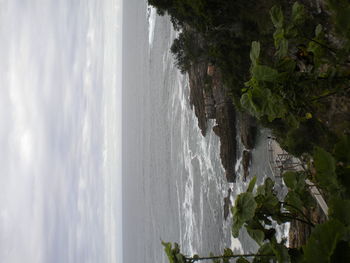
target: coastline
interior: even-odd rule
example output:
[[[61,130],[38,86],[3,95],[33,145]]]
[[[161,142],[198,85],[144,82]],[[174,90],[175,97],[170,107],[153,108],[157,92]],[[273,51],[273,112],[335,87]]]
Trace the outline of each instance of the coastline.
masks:
[[[206,63],[202,62],[192,65],[188,73],[189,77],[190,91],[190,102],[193,109],[198,120],[198,125],[204,137],[206,135],[208,127],[207,123],[209,119],[216,119],[216,124],[212,129],[220,139],[220,158],[225,171],[227,181],[233,183],[236,181],[235,167],[237,156],[237,133],[239,132],[241,141],[245,148],[243,155],[245,156],[243,161],[244,167],[244,179],[248,178],[248,170],[251,159],[250,152],[254,147],[257,125],[254,118],[247,114],[236,110],[231,99],[223,85],[221,72],[218,68],[214,68],[212,73],[207,75],[209,68]],[[206,87],[205,79],[209,77],[211,81]],[[236,124],[238,118],[240,125],[236,130]]]

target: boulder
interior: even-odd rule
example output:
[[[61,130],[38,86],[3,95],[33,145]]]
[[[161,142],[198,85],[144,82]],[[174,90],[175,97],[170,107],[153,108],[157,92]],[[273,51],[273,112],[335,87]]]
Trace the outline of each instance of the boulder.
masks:
[[[219,136],[221,144],[220,145],[220,155],[222,164],[226,172],[226,177],[228,182],[235,182],[236,180],[235,168],[236,158],[236,113],[232,102],[221,82],[221,75],[220,70],[216,69],[213,76],[212,91],[215,102],[216,112],[216,121],[217,125],[212,130]]]
[[[250,150],[254,148],[255,144],[255,141],[257,133],[257,122],[255,118],[250,115],[246,113],[241,112],[240,114],[239,112],[239,118],[240,128],[239,126],[240,132],[240,137],[241,141],[245,148]]]
[[[251,163],[251,160],[252,156],[250,151],[248,150],[243,150],[242,157],[243,174],[243,180],[246,181],[246,180],[249,175],[249,167]]]
[[[232,191],[230,187],[228,190],[228,194],[224,199],[224,219],[226,220],[230,212],[230,208],[232,205],[230,197]]]
[[[204,98],[203,89],[205,85],[206,69],[206,63],[198,63],[192,64],[188,72],[190,88],[190,103],[194,110],[196,116],[198,120],[198,125],[200,129],[203,136],[207,135],[206,134],[207,126],[207,120],[205,108],[205,103]]]

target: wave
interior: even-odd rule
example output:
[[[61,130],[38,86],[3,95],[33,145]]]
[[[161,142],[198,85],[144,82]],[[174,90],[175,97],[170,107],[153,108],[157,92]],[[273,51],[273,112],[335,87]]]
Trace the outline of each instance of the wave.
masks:
[[[152,47],[154,38],[154,33],[156,21],[157,16],[156,9],[152,7],[148,7],[147,11],[148,25],[148,30],[149,46]]]

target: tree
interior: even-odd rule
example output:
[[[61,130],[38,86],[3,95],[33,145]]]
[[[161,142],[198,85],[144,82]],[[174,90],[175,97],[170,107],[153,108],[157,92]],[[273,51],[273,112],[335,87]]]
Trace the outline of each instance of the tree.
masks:
[[[175,56],[176,62],[177,67],[184,73],[189,70],[190,66],[194,63],[205,61],[207,57],[203,47],[204,41],[201,41],[201,37],[194,31],[189,29],[190,30],[183,30],[179,35],[174,41],[171,47],[171,53]]]
[[[265,179],[265,183],[257,188],[254,195],[254,188],[256,180],[256,177],[252,179],[246,192],[239,194],[236,199],[234,207],[232,209],[233,222],[232,227],[232,235],[237,238],[239,234],[239,230],[244,226],[251,238],[261,245],[267,240],[270,242],[275,242],[272,219],[279,224],[296,220],[311,226],[314,226],[310,219],[302,212],[303,207],[310,206],[314,204],[313,200],[306,188],[305,183],[305,176],[301,173],[288,173],[284,176],[284,180],[290,190],[283,203],[278,199],[274,189],[274,182],[269,178]]]

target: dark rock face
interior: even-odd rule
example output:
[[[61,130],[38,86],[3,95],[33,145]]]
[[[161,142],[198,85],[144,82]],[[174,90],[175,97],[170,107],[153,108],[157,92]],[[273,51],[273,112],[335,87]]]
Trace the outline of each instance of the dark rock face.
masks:
[[[230,189],[229,187],[228,194],[224,199],[224,219],[226,220],[230,212],[230,208],[232,204],[231,203],[230,196],[232,191],[231,188]]]
[[[216,134],[220,137],[221,146],[220,147],[220,155],[222,164],[226,172],[226,177],[228,182],[235,182],[236,178],[235,170],[236,156],[236,113],[232,102],[221,82],[221,75],[220,70],[216,69],[213,71],[211,91],[204,91],[205,84],[205,80],[207,76],[207,64],[204,62],[202,63],[193,64],[188,72],[190,85],[190,102],[193,107],[198,120],[198,124],[204,137],[205,136],[207,127],[207,119],[215,117],[217,125],[213,129]],[[212,107],[209,110],[208,106]]]
[[[235,170],[236,156],[236,115],[234,107],[232,102],[223,86],[221,82],[221,74],[219,70],[215,70],[213,77],[212,89],[213,95],[215,101],[216,109],[216,119],[217,125],[213,129],[216,134],[220,137],[221,146],[220,147],[220,155],[223,167],[225,168],[227,181],[230,182],[235,182],[236,178]]]
[[[216,114],[215,101],[211,91],[212,90],[208,91],[204,90],[203,93],[204,98],[205,110],[206,118],[209,119],[214,119],[216,118]]]
[[[249,168],[251,161],[252,156],[250,151],[248,150],[244,150],[242,156],[243,173],[243,180],[246,181],[246,180],[249,175]]]
[[[190,89],[190,103],[194,110],[196,116],[198,120],[198,125],[200,129],[203,136],[207,135],[206,134],[207,126],[207,121],[205,109],[205,103],[204,98],[203,89],[205,85],[204,81],[207,73],[207,64],[205,62],[201,63],[193,64],[188,72],[189,77]]]
[[[240,138],[242,143],[246,149],[250,150],[254,148],[255,144],[255,139],[257,132],[257,123],[255,118],[250,115],[246,113],[240,112],[239,115],[239,120],[240,126],[239,124],[240,134]]]

